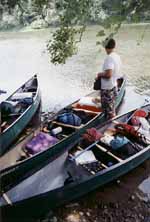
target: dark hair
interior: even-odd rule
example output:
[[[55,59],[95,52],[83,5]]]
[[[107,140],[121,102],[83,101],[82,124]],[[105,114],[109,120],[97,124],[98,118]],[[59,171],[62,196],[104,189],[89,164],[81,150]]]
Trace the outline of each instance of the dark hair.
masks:
[[[106,39],[105,49],[106,48],[107,49],[111,49],[115,48],[116,44],[115,40],[111,38],[112,39]]]

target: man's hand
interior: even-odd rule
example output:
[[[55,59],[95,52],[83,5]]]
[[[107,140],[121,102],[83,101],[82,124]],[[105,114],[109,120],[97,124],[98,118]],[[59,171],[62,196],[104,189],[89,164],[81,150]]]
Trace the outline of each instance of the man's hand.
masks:
[[[98,73],[97,74],[97,75],[95,79],[98,79],[104,76],[104,73],[102,72]]]

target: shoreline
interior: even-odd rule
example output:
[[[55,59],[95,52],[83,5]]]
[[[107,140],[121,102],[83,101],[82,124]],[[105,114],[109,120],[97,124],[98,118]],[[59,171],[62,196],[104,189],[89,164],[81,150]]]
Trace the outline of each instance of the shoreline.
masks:
[[[33,28],[29,26],[16,27],[11,29],[0,29],[0,34],[3,33],[11,33],[26,32],[36,32],[44,30],[55,29],[59,27],[58,25],[54,26],[53,24],[52,26],[50,26],[46,28],[45,27],[41,28]],[[146,26],[150,26],[150,21],[146,22],[136,23],[123,23],[121,27],[121,28],[129,26],[130,28],[130,26],[132,27],[136,26],[134,27]],[[95,24],[90,24],[86,27],[98,27],[101,25]]]

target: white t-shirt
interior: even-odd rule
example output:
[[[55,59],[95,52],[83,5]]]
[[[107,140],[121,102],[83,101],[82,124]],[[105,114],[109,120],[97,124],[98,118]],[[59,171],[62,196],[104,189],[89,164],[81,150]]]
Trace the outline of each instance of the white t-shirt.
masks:
[[[117,78],[121,77],[121,63],[122,65],[120,57],[116,52],[113,52],[108,55],[107,56],[104,61],[103,67],[103,71],[111,69],[112,71],[112,77],[108,79],[104,78],[101,78],[101,88],[104,89],[110,89],[114,88],[117,84],[116,79],[117,81]]]

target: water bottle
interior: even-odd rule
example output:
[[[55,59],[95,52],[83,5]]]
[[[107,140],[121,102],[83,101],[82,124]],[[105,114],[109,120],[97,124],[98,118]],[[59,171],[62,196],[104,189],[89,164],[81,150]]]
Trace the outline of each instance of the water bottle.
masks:
[[[60,133],[61,131],[62,133],[62,127],[57,127],[51,130],[51,134],[55,136],[56,135]]]

